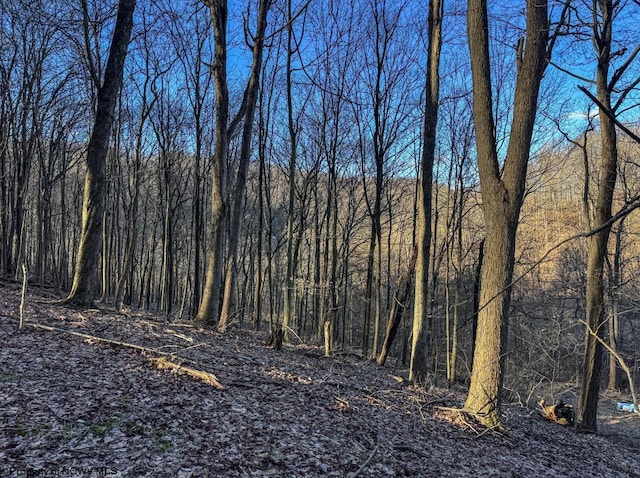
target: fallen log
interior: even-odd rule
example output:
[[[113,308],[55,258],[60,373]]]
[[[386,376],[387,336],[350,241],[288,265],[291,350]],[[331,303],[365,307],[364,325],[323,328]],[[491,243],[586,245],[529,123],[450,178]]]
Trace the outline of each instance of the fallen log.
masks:
[[[561,425],[574,425],[574,414],[573,405],[565,404],[562,400],[557,404],[551,405],[547,405],[545,400],[541,399],[539,403],[541,409],[541,413],[544,418],[550,421],[552,421]]]
[[[220,390],[224,390],[224,387],[213,374],[203,371],[180,365],[169,361],[164,357],[152,358],[147,359],[152,363],[155,364],[158,369],[168,369],[178,374],[185,374],[191,377],[213,386]]]
[[[71,331],[55,327],[38,324],[29,323],[28,326],[38,329],[63,333],[83,338],[89,341],[100,342],[141,351],[142,352],[159,355],[162,357],[151,357],[147,359],[155,365],[159,369],[169,369],[177,373],[182,373],[211,385],[220,390],[224,390],[224,387],[213,374],[203,371],[173,363],[166,359],[166,356],[175,355],[175,353],[170,354],[154,349],[134,344],[104,338],[88,334]]]

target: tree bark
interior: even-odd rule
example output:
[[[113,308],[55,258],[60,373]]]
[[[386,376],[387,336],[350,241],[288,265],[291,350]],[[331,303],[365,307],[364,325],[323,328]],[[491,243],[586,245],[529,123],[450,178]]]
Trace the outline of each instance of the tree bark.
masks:
[[[66,301],[78,305],[91,305],[96,297],[98,277],[96,264],[98,264],[102,242],[102,227],[106,196],[106,182],[105,177],[106,161],[118,94],[123,78],[124,65],[133,23],[133,16],[137,0],[119,0],[117,15],[103,82],[99,89],[96,114],[87,152],[87,170],[85,175],[83,203],[82,228],[77,256],[74,279],[71,291]]]
[[[429,0],[428,29],[429,46],[427,62],[426,89],[426,101],[423,128],[423,148],[421,158],[419,179],[417,219],[417,238],[416,279],[414,303],[413,331],[411,349],[409,379],[421,383],[426,382],[428,371],[428,325],[427,317],[429,289],[428,285],[430,248],[431,240],[433,169],[435,154],[439,99],[439,71],[441,44],[441,35],[444,0]]]
[[[260,82],[265,32],[267,24],[267,16],[272,0],[261,0],[259,8],[256,33],[254,39],[252,65],[246,95],[246,104],[240,156],[233,207],[231,211],[231,220],[229,236],[229,255],[227,259],[224,292],[218,330],[225,331],[229,322],[233,299],[233,287],[235,286],[237,253],[245,199],[246,183],[251,152],[251,144],[254,118]]]
[[[224,244],[224,223],[226,215],[226,168],[228,145],[227,128],[229,104],[227,78],[226,72],[227,64],[226,34],[228,9],[226,0],[206,0],[202,2],[209,7],[214,33],[214,58],[213,71],[215,87],[216,106],[215,139],[215,149],[212,167],[211,220],[209,249],[207,255],[207,267],[201,302],[195,320],[211,326],[217,322],[220,310],[220,292],[222,281],[222,264]]]
[[[611,228],[607,227],[588,238],[586,298],[586,319],[587,327],[581,391],[579,399],[576,425],[578,429],[594,432],[597,430],[597,412],[600,384],[603,348],[597,337],[603,339],[605,330],[603,326],[605,318],[604,297],[604,264],[607,253],[608,240]],[[614,121],[600,107],[599,111],[601,150],[601,166],[598,191],[594,208],[591,227],[598,228],[607,223],[611,217],[612,204],[617,175],[617,141]],[[593,15],[601,20],[594,25],[594,43],[598,57],[596,76],[597,98],[607,111],[611,111],[611,92],[615,84],[609,85],[609,70],[611,58],[612,26],[614,16],[612,0],[599,0],[597,4],[601,15]],[[589,329],[597,333],[596,338]]]
[[[473,107],[480,182],[486,230],[484,262],[481,275],[480,306],[471,382],[464,408],[489,427],[500,427],[500,410],[507,339],[509,309],[514,262],[516,231],[524,194],[526,174],[540,83],[547,63],[548,7],[546,0],[527,0],[526,27],[525,38],[519,42],[517,54],[517,73],[512,122],[508,149],[502,174],[498,160],[495,135],[489,50],[489,30],[486,0],[469,0],[467,22],[471,59],[474,103]]]

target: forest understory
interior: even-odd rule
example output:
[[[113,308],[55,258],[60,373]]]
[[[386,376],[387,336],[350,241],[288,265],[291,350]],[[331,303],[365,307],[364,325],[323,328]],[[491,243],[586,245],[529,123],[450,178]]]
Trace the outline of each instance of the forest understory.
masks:
[[[541,477],[545,476],[606,477],[640,476],[640,417],[615,410],[615,397],[604,397],[600,404],[599,434],[585,434],[542,419],[538,411],[514,405],[504,406],[505,435],[483,429],[452,409],[462,406],[464,390],[416,387],[407,382],[407,370],[398,363],[382,367],[346,352],[326,359],[321,348],[295,342],[278,352],[264,346],[266,332],[257,333],[237,326],[223,335],[185,322],[178,323],[130,309],[119,315],[108,309],[78,310],[52,304],[59,297],[53,292],[28,292],[24,305],[23,328],[19,330],[21,293],[19,284],[0,282],[0,327],[4,341],[0,351],[0,477],[35,476],[67,472],[77,476],[168,477],[269,476],[295,477],[468,476]]]

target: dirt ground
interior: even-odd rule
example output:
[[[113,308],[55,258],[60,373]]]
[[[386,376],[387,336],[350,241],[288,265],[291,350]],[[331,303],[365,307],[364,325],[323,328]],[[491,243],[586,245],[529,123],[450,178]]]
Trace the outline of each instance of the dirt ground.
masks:
[[[280,353],[263,346],[265,335],[238,328],[222,335],[187,322],[172,322],[133,310],[121,315],[108,310],[77,310],[50,304],[55,294],[28,294],[24,312],[25,326],[19,331],[20,287],[9,283],[0,283],[0,476],[240,477],[382,477],[386,476],[625,477],[640,476],[640,417],[615,410],[616,397],[603,397],[599,435],[586,434],[543,420],[536,411],[516,406],[505,406],[506,435],[486,431],[453,409],[460,406],[465,395],[442,388],[417,388],[407,383],[404,368],[382,367],[347,353],[324,359],[321,349],[300,344],[286,346]]]

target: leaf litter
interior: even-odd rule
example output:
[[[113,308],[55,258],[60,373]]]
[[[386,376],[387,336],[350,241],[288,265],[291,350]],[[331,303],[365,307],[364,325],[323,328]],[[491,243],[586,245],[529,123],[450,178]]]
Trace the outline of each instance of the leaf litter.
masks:
[[[0,476],[40,476],[67,471],[77,476],[168,477],[382,477],[386,476],[611,477],[640,476],[640,422],[607,411],[607,434],[589,435],[543,420],[536,411],[513,405],[505,406],[504,420],[509,432],[503,435],[480,430],[461,415],[447,410],[463,405],[464,392],[435,387],[416,387],[402,379],[408,372],[400,365],[382,367],[348,353],[325,358],[319,346],[287,345],[279,353],[263,345],[266,335],[239,326],[222,335],[189,322],[172,321],[139,311],[79,310],[50,304],[52,294],[28,293],[25,309],[25,326],[19,331],[20,289],[13,283],[0,283],[0,328],[4,340],[0,352]],[[615,421],[627,420],[625,428],[616,429]]]

